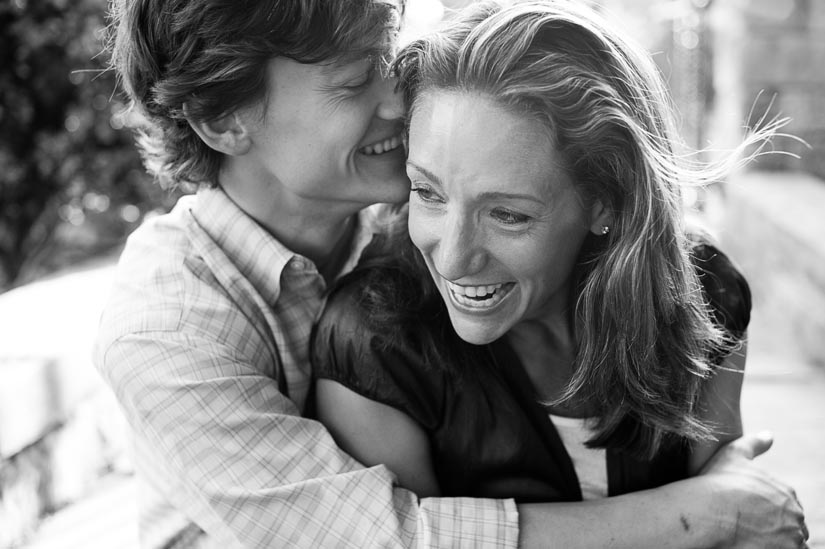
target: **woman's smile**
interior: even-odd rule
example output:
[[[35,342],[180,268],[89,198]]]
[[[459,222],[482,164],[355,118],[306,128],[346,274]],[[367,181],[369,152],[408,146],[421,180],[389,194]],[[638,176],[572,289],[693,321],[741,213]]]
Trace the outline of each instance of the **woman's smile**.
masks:
[[[513,282],[482,285],[460,285],[444,280],[451,300],[457,306],[470,309],[470,312],[486,312],[494,308],[506,298],[511,292],[515,286]]]

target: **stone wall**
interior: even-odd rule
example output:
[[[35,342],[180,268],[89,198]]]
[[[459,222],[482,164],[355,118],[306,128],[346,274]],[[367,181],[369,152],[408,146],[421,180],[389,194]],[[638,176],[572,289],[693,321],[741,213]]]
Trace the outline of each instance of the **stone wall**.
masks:
[[[112,275],[112,266],[83,269],[18,288],[0,296],[0,451],[0,547],[17,547],[36,529],[42,517],[82,498],[93,490],[103,476],[113,472],[129,474],[131,470],[125,422],[110,391],[105,387],[91,364],[91,347],[104,297]]]

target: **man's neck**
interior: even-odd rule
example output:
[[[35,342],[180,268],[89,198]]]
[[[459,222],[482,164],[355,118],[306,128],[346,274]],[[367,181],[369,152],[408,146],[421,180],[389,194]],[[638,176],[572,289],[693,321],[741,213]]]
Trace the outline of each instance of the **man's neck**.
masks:
[[[340,231],[338,239],[330,253],[329,252],[323,260],[317,260],[313,259],[318,270],[325,280],[328,285],[334,280],[348,260],[352,251],[353,244],[358,224],[357,215],[352,215],[346,220],[344,229]]]
[[[228,197],[289,249],[313,261],[319,269],[325,272],[343,264],[348,254],[355,224],[354,217],[365,205],[338,201],[308,200],[291,194],[279,192],[278,186],[261,183],[246,184],[227,178],[222,186]]]

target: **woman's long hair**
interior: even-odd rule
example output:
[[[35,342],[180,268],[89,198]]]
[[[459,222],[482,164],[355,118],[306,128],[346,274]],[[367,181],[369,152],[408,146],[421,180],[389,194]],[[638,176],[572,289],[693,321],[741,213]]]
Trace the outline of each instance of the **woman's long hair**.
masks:
[[[572,398],[596,411],[598,419],[590,445],[628,451],[639,456],[652,457],[671,435],[697,440],[711,438],[711,429],[696,414],[701,382],[711,374],[709,360],[731,345],[725,334],[714,322],[689,256],[690,247],[683,224],[681,186],[711,182],[724,176],[747,146],[763,142],[776,125],[751,135],[726,162],[711,167],[688,161],[674,150],[677,145],[668,95],[648,54],[626,41],[591,12],[568,2],[490,2],[478,3],[449,22],[445,29],[412,43],[401,52],[394,66],[413,117],[418,97],[432,89],[482,93],[510,111],[544,122],[583,199],[602,201],[613,217],[607,236],[589,236],[579,257],[571,305],[576,347],[574,374],[558,403]],[[402,272],[407,290],[437,296],[417,257],[405,251],[395,270]],[[372,301],[376,310],[394,306],[392,300],[406,292],[380,292],[380,277],[376,277]],[[396,254],[409,241],[397,232],[389,239]],[[380,317],[385,326],[392,323],[391,312]],[[438,355],[437,340],[428,352]]]

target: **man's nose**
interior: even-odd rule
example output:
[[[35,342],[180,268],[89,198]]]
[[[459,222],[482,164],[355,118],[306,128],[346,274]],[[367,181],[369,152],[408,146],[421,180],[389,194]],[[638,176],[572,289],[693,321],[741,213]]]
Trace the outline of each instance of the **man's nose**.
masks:
[[[380,96],[377,112],[378,117],[385,120],[395,120],[404,118],[406,111],[402,93],[396,91],[397,78],[382,78],[378,84]]]

